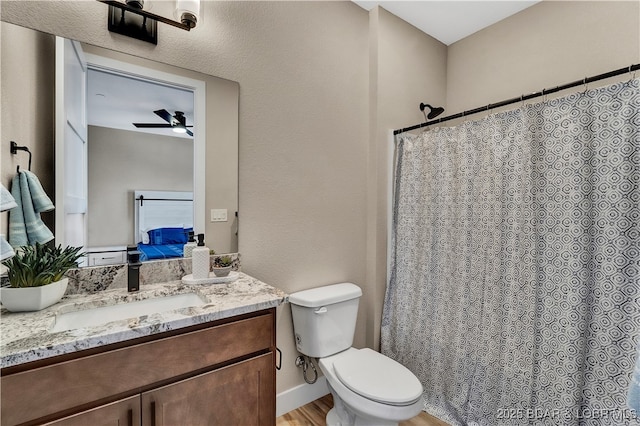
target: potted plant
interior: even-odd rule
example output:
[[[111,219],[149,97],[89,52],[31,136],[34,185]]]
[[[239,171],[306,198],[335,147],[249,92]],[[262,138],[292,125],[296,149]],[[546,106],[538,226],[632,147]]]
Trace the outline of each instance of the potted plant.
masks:
[[[218,277],[223,277],[227,276],[230,272],[232,267],[233,260],[231,256],[225,255],[226,256],[221,256],[214,259],[214,263],[213,270],[214,274]]]
[[[35,246],[25,246],[16,252],[15,256],[3,262],[8,268],[8,277],[10,286],[0,288],[0,301],[5,308],[13,312],[41,310],[56,303],[64,296],[69,280],[63,276],[69,269],[77,266],[77,261],[82,255],[80,247],[67,247],[63,249],[62,246],[54,247],[37,243]]]

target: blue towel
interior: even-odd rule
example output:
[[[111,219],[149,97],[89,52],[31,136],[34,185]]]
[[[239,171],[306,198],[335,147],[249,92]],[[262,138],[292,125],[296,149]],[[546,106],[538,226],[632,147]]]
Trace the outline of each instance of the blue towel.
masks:
[[[640,414],[640,343],[639,343],[637,352],[636,357],[636,361],[635,368],[632,374],[631,382],[628,395],[628,404],[631,409],[636,411],[637,414]]]
[[[33,245],[37,242],[43,244],[55,238],[52,233],[41,220],[40,213],[52,210],[54,206],[52,202],[43,189],[37,177],[32,173],[28,171],[20,171],[14,178],[12,182],[11,194],[15,200],[17,207],[9,211],[9,243],[14,247],[18,247],[28,245]]]
[[[4,235],[0,235],[0,261],[3,261],[8,259],[14,256],[16,254],[15,253],[13,249],[8,243],[5,239]]]
[[[17,206],[17,205],[14,199],[7,189],[0,183],[0,211],[4,211],[9,210]]]

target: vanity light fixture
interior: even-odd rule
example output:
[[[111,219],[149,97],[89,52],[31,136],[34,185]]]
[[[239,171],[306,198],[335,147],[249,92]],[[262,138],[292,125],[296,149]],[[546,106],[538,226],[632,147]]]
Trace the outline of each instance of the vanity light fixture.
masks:
[[[176,0],[176,6],[175,11],[176,17],[179,21],[174,20],[152,13],[144,9],[144,0],[96,0],[109,5],[108,24],[109,31],[152,43],[157,45],[157,22],[161,22],[188,31],[195,27],[198,21],[200,14],[200,0]]]
[[[200,0],[176,0],[176,11],[175,9],[176,16],[182,24],[187,26],[191,28],[195,27],[198,21],[200,14]]]

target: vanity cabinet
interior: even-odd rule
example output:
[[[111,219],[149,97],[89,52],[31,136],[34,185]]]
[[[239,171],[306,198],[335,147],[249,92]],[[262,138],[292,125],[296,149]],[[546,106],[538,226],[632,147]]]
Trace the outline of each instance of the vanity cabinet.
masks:
[[[34,424],[52,424],[58,426],[104,424],[141,426],[152,425],[275,425],[275,308],[119,343],[1,370],[2,406],[1,425]]]
[[[272,356],[262,355],[252,359],[159,388],[142,394],[142,425],[167,426],[185,424],[186,418],[189,425],[266,425],[275,423],[275,413],[262,405],[264,397],[270,390],[270,385],[263,380],[269,377],[269,372],[273,373],[274,366]]]
[[[132,426],[140,426],[140,396],[135,396],[118,401],[85,411],[46,423],[47,425],[58,426],[71,426],[106,425],[121,426],[129,425]]]

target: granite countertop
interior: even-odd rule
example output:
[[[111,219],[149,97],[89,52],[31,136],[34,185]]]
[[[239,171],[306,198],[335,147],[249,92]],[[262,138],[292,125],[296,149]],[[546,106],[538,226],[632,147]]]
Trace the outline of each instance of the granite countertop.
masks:
[[[3,308],[0,312],[0,328],[1,332],[0,353],[0,367],[13,366],[28,362],[150,335],[278,306],[287,301],[287,295],[278,289],[240,272],[238,278],[234,282],[220,284],[192,285],[183,284],[180,280],[141,286],[140,292],[130,293],[125,289],[106,290],[91,294],[66,295],[59,303],[40,311],[23,313],[12,313]],[[183,308],[171,311],[151,314],[129,319],[115,321],[104,324],[58,332],[51,332],[57,315],[72,311],[185,293],[195,293],[207,303],[201,306]]]

